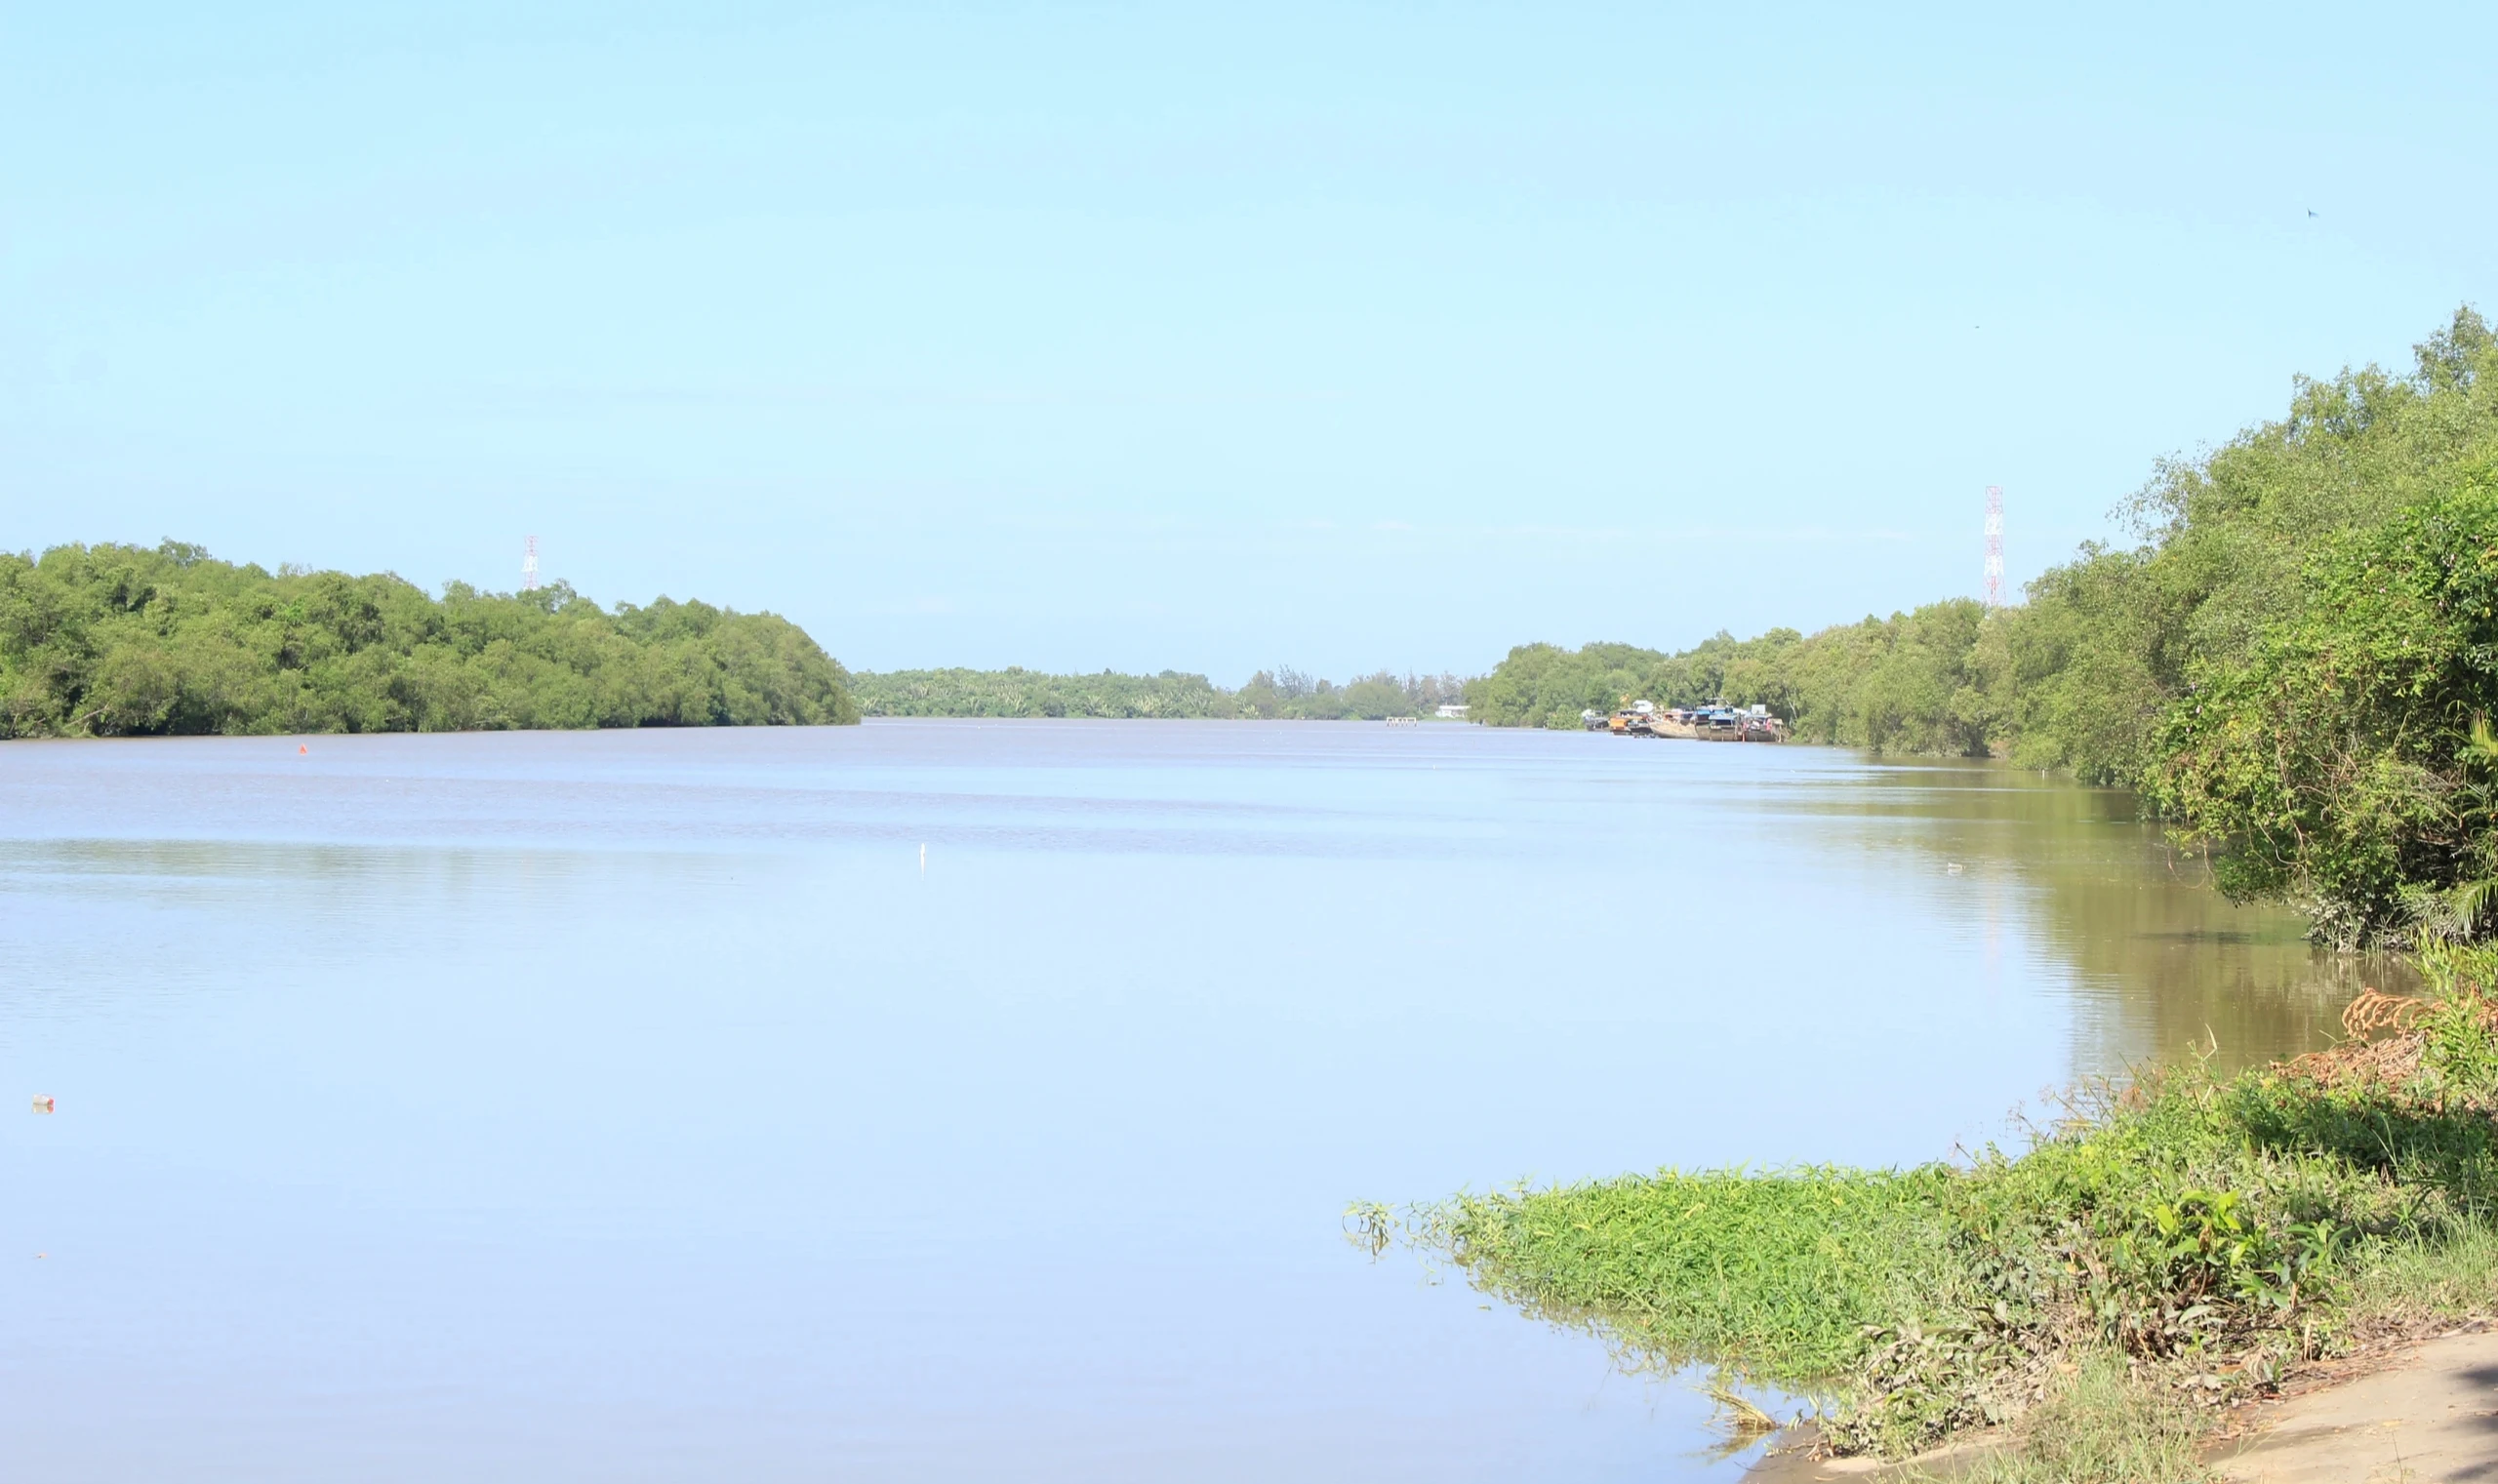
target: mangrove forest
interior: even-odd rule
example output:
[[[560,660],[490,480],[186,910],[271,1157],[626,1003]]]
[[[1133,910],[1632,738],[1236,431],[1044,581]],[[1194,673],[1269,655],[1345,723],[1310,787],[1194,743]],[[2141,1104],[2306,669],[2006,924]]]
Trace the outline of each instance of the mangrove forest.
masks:
[[[1443,704],[1463,703],[1467,682],[1454,675],[1397,675],[1385,669],[1340,684],[1284,666],[1259,671],[1236,690],[1225,690],[1203,675],[1166,670],[1149,676],[1105,670],[1097,674],[1054,674],[1015,667],[999,670],[947,669],[859,672],[850,681],[863,712],[871,716],[954,717],[1361,720],[1431,715]]]
[[[2418,345],[2407,373],[2369,367],[2298,382],[2286,417],[2243,430],[2203,457],[2163,460],[2123,508],[2131,541],[2090,544],[2027,586],[2027,602],[1994,611],[1960,598],[1806,634],[1784,627],[1742,641],[1723,633],[1679,654],[1616,644],[1520,646],[1467,692],[1473,719],[1495,725],[1566,727],[1635,695],[1663,704],[1761,703],[1787,721],[1794,737],[1884,751],[1992,755],[2132,789],[2186,841],[2210,852],[2218,883],[2235,895],[2280,897],[2308,910],[2320,940],[2342,945],[2479,937],[2498,899],[2498,741],[2484,725],[2498,712],[2498,339],[2468,306]]]
[[[153,548],[111,544],[55,546],[39,556],[0,553],[0,737],[76,737],[853,723],[860,717],[842,667],[786,619],[666,599],[607,609],[561,583],[519,593],[486,593],[455,581],[436,597],[399,577],[230,564],[171,540]]]

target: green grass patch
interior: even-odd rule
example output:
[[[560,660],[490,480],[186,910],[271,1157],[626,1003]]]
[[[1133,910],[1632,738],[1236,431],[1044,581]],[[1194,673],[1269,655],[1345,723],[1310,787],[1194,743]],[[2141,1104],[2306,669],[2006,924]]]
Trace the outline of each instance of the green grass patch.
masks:
[[[2191,1399],[2128,1363],[2123,1356],[2104,1350],[2086,1354],[2053,1384],[2025,1418],[2021,1435],[2004,1447],[1978,1453],[1951,1476],[1954,1484],[2194,1484],[2214,1476],[2196,1458],[2205,1417]]]
[[[1763,1173],[1671,1171],[1543,1190],[1459,1196],[1428,1214],[1426,1232],[1459,1258],[1480,1285],[1552,1318],[1588,1320],[1642,1354],[1674,1366],[1702,1360],[1791,1388],[1826,1381],[1855,1362],[1867,1331],[1915,1307],[1920,1294],[1958,1279],[1948,1202],[1958,1176],[1942,1167],[1903,1172],[1823,1168]]]
[[[2422,1237],[2380,1241],[2355,1265],[2350,1306],[2355,1313],[2391,1319],[2456,1319],[2498,1312],[2498,1230],[2484,1223],[2463,1224]]]

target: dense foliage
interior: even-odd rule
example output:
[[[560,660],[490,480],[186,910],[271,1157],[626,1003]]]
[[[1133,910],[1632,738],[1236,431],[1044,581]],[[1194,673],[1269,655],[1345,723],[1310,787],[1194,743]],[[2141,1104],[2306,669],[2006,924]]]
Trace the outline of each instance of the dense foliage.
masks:
[[[1288,668],[1259,672],[1237,690],[1228,692],[1201,675],[1165,671],[1150,676],[1117,673],[1059,675],[1015,668],[992,671],[961,669],[860,672],[851,685],[866,714],[883,716],[1155,718],[1369,719],[1432,715],[1440,704],[1462,702],[1466,684],[1455,676],[1398,675],[1383,670],[1340,686]]]
[[[2362,999],[2346,1048],[2220,1080],[2194,1066],[2151,1079],[2056,1123],[2029,1150],[1904,1171],[1678,1172],[1459,1198],[1411,1213],[1405,1229],[1463,1267],[1476,1285],[1558,1321],[1596,1327],[1633,1358],[1671,1369],[1699,1360],[1761,1383],[1833,1395],[1830,1435],[1857,1447],[1897,1453],[2021,1415],[2088,1354],[2113,1352],[2163,1381],[2216,1398],[2259,1387],[2361,1331],[2498,1300],[2498,955],[2484,949],[2431,954],[2428,1000]],[[1397,1219],[1379,1207],[1355,1207],[1355,1227],[1377,1250]]]
[[[2150,782],[2156,801],[2214,839],[2220,881],[2236,892],[2289,895],[2307,902],[2327,939],[2354,943],[2374,929],[2468,931],[2478,924],[2455,921],[2440,889],[2498,875],[2498,780],[2472,730],[2498,706],[2498,477],[2485,469],[2466,474],[2448,495],[2325,543],[2307,564],[2304,601],[2289,618],[2265,625],[2244,651],[2190,666],[2187,699],[2169,708]]]
[[[2484,553],[2498,545],[2489,469],[2498,465],[2498,338],[2467,308],[2417,347],[2408,376],[2369,368],[2298,383],[2287,418],[2248,429],[2202,459],[2164,461],[2127,507],[2137,543],[2090,546],[2029,585],[2026,604],[1994,613],[1959,599],[1807,634],[1781,628],[1745,641],[1722,634],[1679,655],[1612,644],[1521,647],[1469,690],[1475,719],[1499,725],[1563,726],[1635,697],[1675,704],[1714,699],[1770,705],[1800,738],[1888,750],[2007,756],[2029,767],[2066,769],[2087,782],[2138,787],[2182,831],[2218,851],[2225,887],[2292,898],[2315,911],[2321,936],[2343,943],[2471,930],[2491,893],[2457,895],[2498,874],[2487,777],[2466,748],[2473,718],[2498,713]]]
[[[112,544],[54,547],[38,557],[0,554],[0,736],[28,737],[847,723],[859,719],[841,667],[786,619],[668,600],[607,611],[562,584],[520,594],[485,594],[454,582],[438,600],[397,577],[265,569],[212,560],[199,547],[169,541],[153,549]]]
[[[1471,718],[1493,725],[1576,727],[1584,710],[1609,712],[1633,697],[1679,707],[1722,698],[1738,704],[1764,703],[1787,720],[1796,739],[1905,752],[1984,753],[1990,741],[1993,702],[1980,641],[1990,623],[1980,604],[1959,598],[1892,617],[1826,629],[1810,636],[1783,627],[1746,641],[1721,633],[1690,650],[1671,655],[1621,644],[1591,644],[1574,652],[1539,643],[1514,649],[1491,674],[1469,687]]]
[[[1151,676],[1105,671],[1099,674],[1055,675],[1014,667],[991,672],[960,668],[856,673],[851,684],[864,713],[869,716],[1198,718],[1218,714],[1224,693],[1203,676],[1167,671]]]

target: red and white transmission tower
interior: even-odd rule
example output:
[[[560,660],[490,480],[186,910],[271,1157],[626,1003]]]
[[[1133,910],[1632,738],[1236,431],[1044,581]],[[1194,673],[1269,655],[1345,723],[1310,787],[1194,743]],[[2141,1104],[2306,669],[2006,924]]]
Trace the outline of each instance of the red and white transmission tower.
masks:
[[[2003,607],[2003,512],[2001,488],[1990,485],[1986,492],[1985,539],[1985,603],[1990,610]]]
[[[526,546],[522,572],[522,587],[524,591],[534,591],[540,586],[539,574],[538,539],[533,535],[526,538]]]

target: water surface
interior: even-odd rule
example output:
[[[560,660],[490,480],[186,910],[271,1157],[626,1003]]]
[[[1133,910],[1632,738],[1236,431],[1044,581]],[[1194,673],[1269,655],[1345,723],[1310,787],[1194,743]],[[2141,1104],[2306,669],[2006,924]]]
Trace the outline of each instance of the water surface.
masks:
[[[1615,1375],[1595,1342],[1524,1319],[1398,1257],[1370,1264],[1339,1233],[1345,1203],[1702,1161],[1921,1160],[2003,1131],[2006,1111],[2042,1089],[2211,1039],[2233,1063],[2315,1045],[2367,970],[2310,954],[2291,919],[2219,902],[2115,796],[1987,765],[1879,764],[1843,751],[1350,724],[887,722],[831,730],[22,743],[0,746],[0,1474],[71,1480],[1657,1480],[1731,1476],[1698,1453],[1704,1405],[1681,1386]]]

